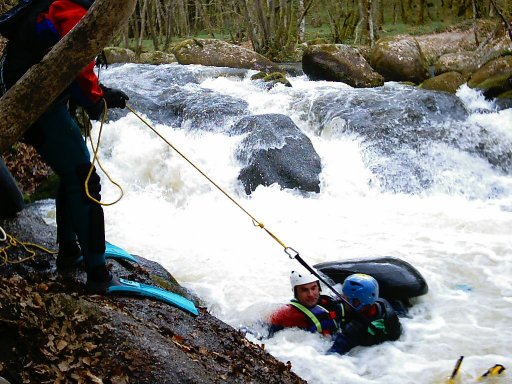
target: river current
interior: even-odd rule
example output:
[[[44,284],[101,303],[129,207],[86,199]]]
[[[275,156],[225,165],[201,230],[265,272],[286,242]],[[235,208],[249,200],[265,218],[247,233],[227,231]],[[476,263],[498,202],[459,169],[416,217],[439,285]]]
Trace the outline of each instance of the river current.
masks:
[[[418,269],[428,282],[429,294],[415,299],[408,317],[401,319],[404,331],[400,340],[366,348],[356,347],[347,356],[325,355],[331,343],[321,336],[296,330],[281,331],[272,339],[259,341],[249,334],[248,339],[265,345],[267,351],[283,362],[291,361],[293,371],[311,383],[442,383],[450,374],[458,357],[464,356],[459,382],[471,383],[496,363],[512,369],[512,183],[510,154],[512,150],[512,109],[499,110],[475,91],[462,85],[455,97],[430,92],[428,101],[418,90],[392,82],[372,90],[355,90],[341,83],[311,82],[304,76],[289,77],[292,87],[278,85],[271,89],[249,79],[254,72],[194,66],[165,65],[157,67],[129,64],[101,70],[102,82],[125,90],[141,114],[160,132],[288,246],[293,247],[311,265],[321,262],[390,255],[403,259]],[[299,267],[268,234],[254,225],[250,218],[130,113],[103,126],[98,158],[111,177],[122,186],[125,195],[119,203],[105,208],[107,239],[131,252],[162,263],[181,284],[202,298],[211,313],[236,328],[247,326],[254,329],[275,307],[290,300],[289,272]],[[321,159],[320,194],[281,189],[278,185],[260,186],[248,197],[237,179],[240,168],[235,154],[242,137],[224,134],[237,115],[229,112],[241,105],[250,114],[277,113],[287,115],[308,136]],[[120,192],[102,173],[103,202],[114,201]],[[178,115],[164,112],[178,98],[184,100]],[[497,379],[499,383],[512,382],[509,373]],[[94,139],[98,135],[100,124],[94,123]]]

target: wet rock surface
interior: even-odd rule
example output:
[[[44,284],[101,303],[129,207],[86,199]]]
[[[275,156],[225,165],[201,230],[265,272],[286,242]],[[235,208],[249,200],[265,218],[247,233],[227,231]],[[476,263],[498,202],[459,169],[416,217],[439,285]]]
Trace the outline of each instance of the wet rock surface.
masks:
[[[296,189],[308,192],[320,192],[320,184],[319,175],[321,171],[321,161],[310,140],[293,122],[288,116],[276,114],[264,114],[245,117],[238,122],[229,133],[234,134],[247,134],[240,144],[235,157],[243,164],[238,178],[243,185],[246,194],[250,194],[260,185],[268,186],[276,183],[283,188]]]
[[[1,255],[0,294],[0,375],[11,383],[74,382],[107,383],[305,383],[290,370],[291,365],[281,363],[265,352],[264,348],[251,343],[239,332],[212,316],[200,306],[200,315],[195,317],[169,305],[147,299],[112,296],[87,295],[84,288],[85,274],[82,270],[63,276],[55,271],[55,255],[31,246],[35,253],[31,255],[11,239],[10,243],[2,242],[0,246],[8,249]],[[33,243],[54,250],[55,228],[46,225],[34,209],[29,207],[12,220],[0,220],[0,226],[10,235],[21,241]],[[162,287],[187,296],[197,301],[190,293],[182,289],[162,266],[139,257],[140,266],[112,262],[112,269],[118,276]]]

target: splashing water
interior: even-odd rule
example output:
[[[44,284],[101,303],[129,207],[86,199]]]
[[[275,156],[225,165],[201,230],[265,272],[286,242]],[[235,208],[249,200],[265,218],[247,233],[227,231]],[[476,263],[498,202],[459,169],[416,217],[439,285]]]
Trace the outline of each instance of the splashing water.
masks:
[[[511,368],[512,317],[512,177],[477,154],[446,143],[433,142],[427,147],[434,183],[424,191],[410,194],[391,192],[382,188],[368,164],[382,159],[368,157],[368,142],[354,132],[340,135],[319,134],[309,110],[317,98],[329,94],[342,96],[355,91],[343,84],[309,81],[304,77],[291,78],[292,89],[279,85],[268,91],[249,79],[251,73],[244,76],[216,76],[211,68],[190,66],[188,72],[201,75],[196,84],[186,85],[191,89],[203,89],[245,100],[251,114],[268,113],[286,114],[309,136],[322,161],[320,194],[306,194],[273,186],[259,188],[247,198],[237,179],[239,168],[233,153],[242,138],[213,132],[188,131],[179,126],[155,124],[159,131],[242,204],[252,214],[284,242],[298,251],[311,266],[319,262],[389,255],[401,258],[416,267],[428,281],[430,292],[416,300],[409,317],[402,319],[404,332],[399,341],[366,348],[356,348],[345,356],[325,355],[331,343],[321,336],[295,330],[287,330],[264,342],[268,351],[283,362],[291,361],[293,371],[311,383],[440,383],[449,375],[458,356],[465,355],[461,376],[464,382],[472,382],[497,362]],[[251,220],[136,118],[130,114],[105,126],[100,145],[100,159],[108,171],[124,188],[125,196],[120,203],[105,209],[107,239],[135,254],[160,262],[185,286],[193,291],[206,302],[211,313],[236,328],[242,325],[253,325],[291,298],[288,276],[297,263],[287,257],[280,245],[252,224]],[[460,126],[484,128],[505,145],[512,143],[512,109],[497,111],[475,91],[463,86],[458,95],[470,113]],[[133,73],[139,66],[117,66],[102,73],[107,80],[121,88],[137,81]],[[119,192],[102,176],[104,202],[114,200]],[[392,89],[401,92],[399,84],[387,84],[381,90]],[[173,66],[161,66],[161,71],[172,70]],[[378,94],[380,88],[365,91]]]

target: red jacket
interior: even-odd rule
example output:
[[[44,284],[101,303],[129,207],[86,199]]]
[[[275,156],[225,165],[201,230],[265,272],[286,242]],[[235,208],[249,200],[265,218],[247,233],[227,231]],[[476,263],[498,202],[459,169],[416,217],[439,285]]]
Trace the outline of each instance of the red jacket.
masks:
[[[41,13],[37,20],[37,30],[38,38],[41,43],[49,46],[50,48],[69,32],[84,16],[88,12],[85,6],[70,0],[55,0],[50,6],[48,12]],[[77,77],[70,87],[71,95],[71,99],[77,104],[86,107],[96,104],[103,96],[103,92],[99,85],[99,81],[94,71],[95,62],[93,60]]]
[[[269,319],[270,327],[270,333],[272,334],[277,331],[286,328],[294,327],[313,332],[317,332],[317,328],[309,317],[303,311],[292,304],[287,304],[279,309],[271,315]],[[321,324],[323,334],[327,335],[336,333],[343,317],[340,306],[335,304],[333,300],[327,296],[321,295],[319,301],[318,305],[313,308],[309,308],[310,311],[317,313],[317,319]],[[321,306],[320,311],[315,309]],[[325,309],[327,312],[323,313]]]

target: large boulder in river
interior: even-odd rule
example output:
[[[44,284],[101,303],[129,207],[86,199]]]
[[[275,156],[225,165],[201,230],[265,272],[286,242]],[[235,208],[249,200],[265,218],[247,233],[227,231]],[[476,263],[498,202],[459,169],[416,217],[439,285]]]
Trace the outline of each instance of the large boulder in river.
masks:
[[[319,175],[321,171],[321,161],[310,140],[293,122],[288,116],[276,114],[267,114],[244,117],[231,129],[230,134],[247,134],[241,143],[236,156],[243,166],[238,178],[242,183],[247,194],[251,193],[260,185],[268,186],[276,183],[283,188],[294,189],[310,192],[320,192],[320,184]]]
[[[279,71],[279,66],[263,56],[255,52],[245,48],[222,41],[214,39],[187,39],[175,46],[172,51],[180,64],[199,64],[207,66],[253,69],[265,72],[274,72]]]
[[[382,86],[384,82],[384,78],[373,69],[356,49],[347,45],[337,44],[323,44],[321,45],[314,45],[307,48],[302,58],[302,64],[304,73],[312,80],[318,80],[337,81],[345,83],[356,88],[361,88]]]
[[[466,78],[480,66],[478,55],[472,51],[462,51],[460,52],[447,53],[439,57],[434,66],[435,74],[438,75],[449,72],[455,71],[460,73]]]
[[[508,55],[490,61],[472,75],[468,82],[469,87],[481,89],[487,98],[504,97],[511,98],[505,93],[512,91],[512,55]]]
[[[171,53],[160,51],[152,51],[148,52],[142,52],[139,58],[139,63],[146,64],[151,64],[156,65],[173,63],[177,62],[176,57]]]
[[[462,52],[474,51],[477,47],[473,30],[471,30],[436,33],[419,36],[414,36],[419,45],[426,61],[430,64],[434,64],[438,59],[440,57],[447,54]]]
[[[399,35],[398,36],[388,37],[378,40],[371,52],[371,66],[378,72],[388,81],[406,81],[418,84],[424,81],[428,76],[428,71],[426,63],[419,44],[412,36]]]
[[[137,61],[135,52],[131,50],[126,48],[116,47],[106,47],[103,51],[105,54],[108,64],[121,63],[128,63]]]

